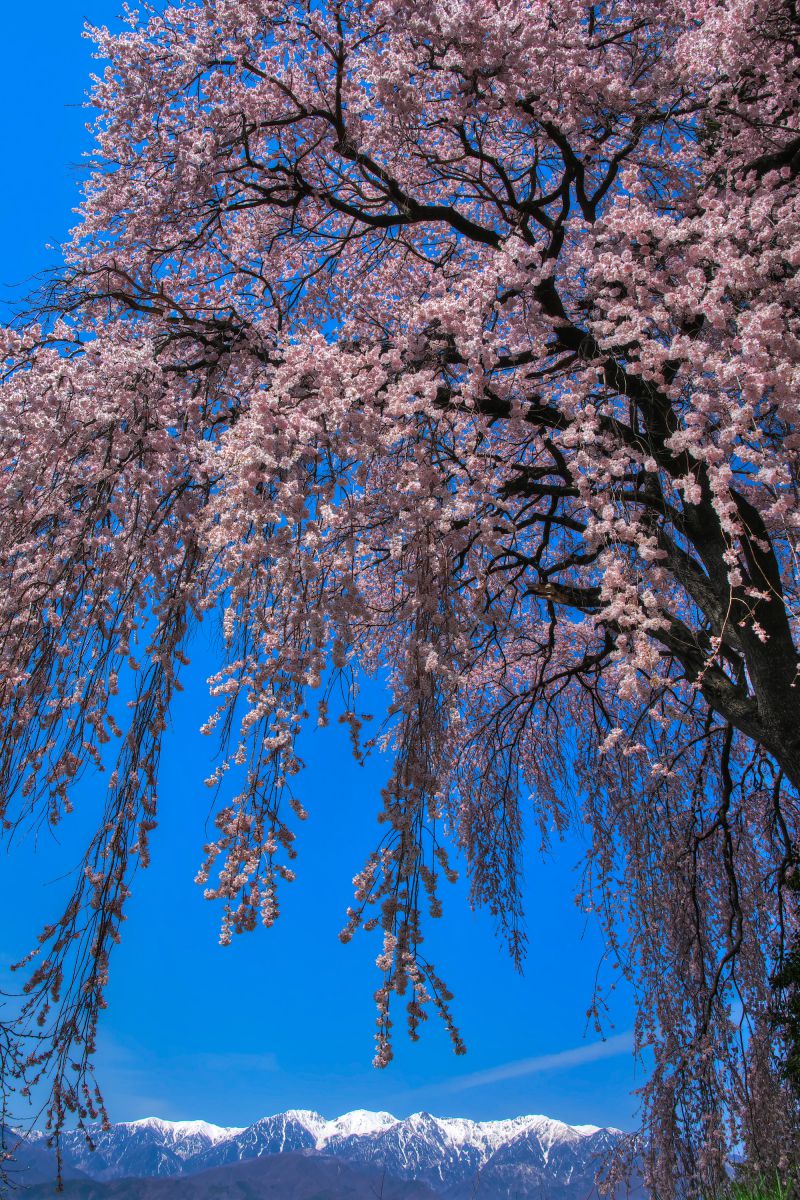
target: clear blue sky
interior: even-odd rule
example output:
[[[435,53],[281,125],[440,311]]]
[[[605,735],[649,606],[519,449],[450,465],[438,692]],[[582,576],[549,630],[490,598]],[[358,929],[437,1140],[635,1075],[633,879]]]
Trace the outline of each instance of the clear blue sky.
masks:
[[[304,745],[308,766],[297,790],[312,814],[301,833],[298,881],[284,891],[284,911],[276,929],[243,936],[225,950],[217,945],[218,910],[192,881],[201,856],[210,795],[203,786],[212,744],[195,732],[209,711],[204,682],[214,659],[202,633],[167,738],[163,763],[161,824],[153,840],[153,866],[138,878],[122,944],[112,962],[110,1003],[103,1022],[99,1066],[112,1121],[155,1115],[242,1124],[287,1107],[310,1107],[330,1116],[354,1107],[385,1108],[400,1116],[421,1109],[482,1120],[538,1111],[567,1121],[632,1126],[637,1105],[630,1092],[639,1082],[628,1047],[632,1017],[630,996],[615,992],[609,1043],[600,1047],[585,1018],[600,954],[599,937],[573,903],[580,843],[571,841],[543,863],[531,845],[527,864],[528,964],[524,977],[517,976],[493,935],[490,918],[468,911],[461,884],[445,892],[445,920],[434,925],[428,947],[456,995],[456,1012],[470,1053],[455,1059],[445,1034],[432,1019],[416,1046],[398,1032],[395,1062],[384,1072],[371,1069],[376,944],[364,935],[345,947],[336,939],[351,892],[350,882],[373,843],[377,797],[387,765],[355,766],[339,726],[312,734]],[[83,19],[112,24],[121,0],[41,0],[35,5],[6,5],[3,17],[4,54],[1,93],[0,286],[23,283],[56,259],[44,244],[62,241],[74,219],[82,151],[88,146],[82,98],[92,66],[90,44],[81,38]],[[62,877],[76,861],[87,818],[81,810],[55,842],[50,835],[0,852],[0,980],[7,979],[8,964],[29,949],[41,924],[57,915],[66,885]],[[81,792],[79,809],[90,813],[97,799],[90,784]]]

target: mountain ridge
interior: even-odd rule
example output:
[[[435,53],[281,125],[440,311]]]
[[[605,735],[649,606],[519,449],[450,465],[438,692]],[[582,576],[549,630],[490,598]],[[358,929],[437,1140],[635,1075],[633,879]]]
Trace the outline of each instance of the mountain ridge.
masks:
[[[314,1110],[293,1109],[263,1117],[246,1127],[219,1126],[205,1121],[168,1121],[154,1116],[91,1131],[93,1150],[78,1130],[62,1135],[63,1162],[73,1178],[64,1196],[145,1199],[152,1197],[201,1198],[213,1194],[219,1180],[228,1180],[220,1193],[269,1198],[294,1178],[286,1199],[304,1196],[312,1178],[319,1176],[322,1197],[373,1197],[385,1194],[404,1200],[430,1195],[445,1200],[527,1198],[539,1200],[585,1200],[596,1193],[595,1175],[626,1136],[618,1129],[594,1125],[569,1125],[556,1119],[534,1114],[487,1122],[420,1112],[401,1119],[389,1113],[357,1109],[329,1120]],[[47,1138],[34,1132],[20,1143],[20,1165],[27,1151],[43,1151]],[[32,1190],[23,1193],[32,1200],[40,1200],[41,1156]],[[322,1160],[343,1164],[341,1171]],[[259,1160],[263,1168],[247,1166]]]

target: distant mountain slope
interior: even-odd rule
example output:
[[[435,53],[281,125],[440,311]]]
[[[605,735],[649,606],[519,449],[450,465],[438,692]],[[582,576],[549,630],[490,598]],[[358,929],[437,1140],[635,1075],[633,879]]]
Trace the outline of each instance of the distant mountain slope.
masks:
[[[24,1200],[96,1200],[243,1200],[437,1200],[436,1194],[424,1185],[390,1179],[380,1171],[350,1164],[331,1157],[287,1152],[222,1167],[189,1176],[168,1179],[148,1178],[118,1180],[109,1182],[77,1181],[66,1184],[63,1192],[56,1195],[52,1185],[29,1188],[23,1194]]]
[[[54,1152],[46,1147],[44,1139],[39,1137],[22,1141],[19,1134],[7,1127],[2,1129],[3,1153],[13,1154],[13,1159],[3,1162],[12,1195],[14,1187],[23,1189],[35,1184],[44,1183],[52,1183],[56,1172],[56,1161]],[[85,1178],[85,1173],[81,1171],[70,1162],[64,1165],[63,1175],[65,1179]],[[0,1197],[4,1194],[0,1182]]]

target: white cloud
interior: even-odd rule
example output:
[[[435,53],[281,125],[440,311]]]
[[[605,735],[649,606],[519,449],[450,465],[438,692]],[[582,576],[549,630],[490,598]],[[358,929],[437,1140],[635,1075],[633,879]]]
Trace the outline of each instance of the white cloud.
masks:
[[[445,1086],[448,1091],[460,1091],[554,1070],[562,1070],[633,1052],[634,1036],[632,1030],[603,1040],[556,1052],[518,1060],[467,1075],[449,1082]]]

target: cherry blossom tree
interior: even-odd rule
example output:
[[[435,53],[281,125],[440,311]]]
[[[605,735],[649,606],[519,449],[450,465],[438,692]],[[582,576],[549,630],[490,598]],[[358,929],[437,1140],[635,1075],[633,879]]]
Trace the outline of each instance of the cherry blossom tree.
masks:
[[[637,1044],[653,1067],[641,1100],[647,1182],[661,1198],[718,1189],[731,1148],[743,1145],[752,1169],[789,1176],[797,1164],[798,1098],[786,1080],[785,961],[799,933],[800,741],[798,618],[800,307],[800,20],[794,0],[289,0],[190,0],[129,17],[124,33],[93,30],[106,70],[94,83],[96,151],[76,230],[35,321],[3,331],[0,593],[2,597],[0,768],[4,825],[67,813],[81,772],[109,763],[106,810],[65,913],[41,934],[16,1033],[33,1040],[25,1070],[52,1083],[51,1128],[103,1111],[89,1071],[108,968],[135,869],[147,863],[162,736],[193,625],[218,616],[225,637],[206,730],[220,735],[218,828],[197,878],[222,905],[222,940],[277,918],[280,884],[292,878],[302,785],[295,739],[305,722],[344,721],[358,756],[378,747],[393,756],[378,845],[357,880],[343,940],[361,927],[380,930],[377,1064],[391,1060],[390,996],[404,996],[411,1036],[432,1007],[462,1050],[446,986],[424,954],[422,915],[438,916],[455,846],[468,865],[473,903],[488,905],[516,960],[525,950],[518,880],[523,825],[530,813],[546,838],[576,820],[590,831],[583,904],[599,913],[614,962],[637,990]],[[366,673],[386,678],[390,706],[379,728],[363,727],[357,689]]]

